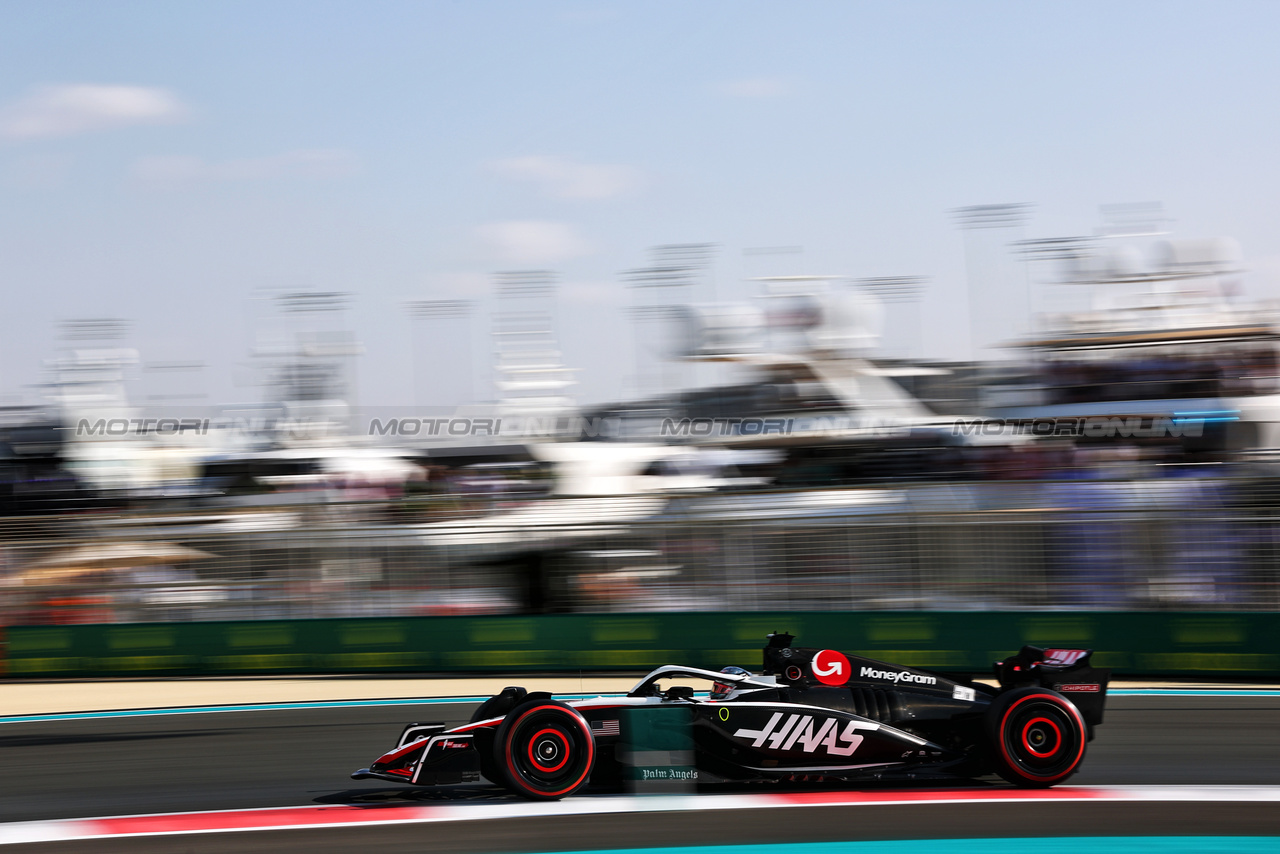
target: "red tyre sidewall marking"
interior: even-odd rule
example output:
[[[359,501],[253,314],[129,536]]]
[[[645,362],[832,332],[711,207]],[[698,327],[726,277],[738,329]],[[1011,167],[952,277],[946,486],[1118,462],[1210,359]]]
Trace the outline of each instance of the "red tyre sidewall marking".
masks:
[[[999,744],[1002,755],[1008,765],[1027,777],[1041,781],[1063,779],[1076,767],[1083,756],[1086,741],[1084,737],[1085,727],[1078,711],[1072,704],[1063,702],[1053,695],[1045,694],[1032,694],[1019,699],[1008,708],[1002,717],[999,732]],[[1079,726],[1080,744],[1078,753],[1067,769],[1057,774],[1045,775],[1038,775],[1024,769],[1009,754],[1005,736],[1007,723],[1010,716],[1020,705],[1031,700],[1042,700],[1047,701],[1069,713]]]
[[[570,757],[570,747],[563,733],[555,729],[547,728],[536,733],[529,742],[528,755],[533,765],[545,773],[553,773],[565,765]],[[535,744],[541,736],[549,733],[556,737],[561,744],[564,754],[560,762],[552,767],[545,766],[534,754]]]
[[[512,726],[507,737],[503,752],[510,776],[518,784],[523,785],[523,778],[516,772],[512,747],[513,737],[519,727],[519,723],[530,715],[543,710],[553,710],[557,713],[568,716],[574,719],[586,735],[587,759],[583,774],[566,787],[555,792],[543,792],[525,787],[530,793],[545,797],[554,797],[562,795],[574,789],[589,775],[593,765],[594,753],[594,741],[584,718],[575,710],[557,705],[546,705],[536,707],[525,712]]]
[[[1038,757],[1045,758],[1052,756],[1059,750],[1063,743],[1061,730],[1055,722],[1045,717],[1037,717],[1026,723],[1022,729],[1022,744],[1029,752]],[[1030,743],[1026,733],[1033,725],[1042,722],[1046,724],[1053,730],[1056,740],[1053,749],[1046,752],[1037,751]]]

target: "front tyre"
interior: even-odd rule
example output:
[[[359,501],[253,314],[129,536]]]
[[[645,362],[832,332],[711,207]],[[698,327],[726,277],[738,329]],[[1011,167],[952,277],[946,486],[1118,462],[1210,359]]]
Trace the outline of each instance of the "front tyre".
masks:
[[[1087,739],[1087,730],[1078,709],[1062,695],[1044,688],[1022,688],[999,696],[987,711],[987,732],[994,752],[997,773],[1006,780],[1021,787],[1048,787],[1063,781],[1077,770],[1084,756]]]
[[[521,705],[508,714],[494,737],[495,762],[507,787],[523,797],[538,800],[555,800],[572,794],[588,782],[594,760],[594,740],[587,722],[580,713],[565,704],[550,700],[535,700]]]

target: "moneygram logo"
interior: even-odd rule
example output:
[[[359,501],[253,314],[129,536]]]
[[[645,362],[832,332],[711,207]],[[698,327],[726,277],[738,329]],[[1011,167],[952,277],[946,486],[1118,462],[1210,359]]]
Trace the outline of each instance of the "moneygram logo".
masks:
[[[845,685],[848,680],[852,669],[847,657],[836,651],[823,649],[814,656],[811,666],[814,674],[818,680],[824,684],[835,686]]]
[[[863,666],[860,672],[861,677],[894,682],[895,684],[903,682],[925,685],[934,685],[938,682],[936,677],[902,671],[893,671],[879,670],[871,667]]]

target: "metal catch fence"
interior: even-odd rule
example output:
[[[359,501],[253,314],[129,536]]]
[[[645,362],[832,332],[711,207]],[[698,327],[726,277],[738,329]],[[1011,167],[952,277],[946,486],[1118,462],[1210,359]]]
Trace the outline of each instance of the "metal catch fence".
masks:
[[[210,506],[185,510],[140,510],[0,520],[0,621],[6,624],[562,612],[932,609],[961,610],[1197,610],[1280,611],[1280,492],[1267,480],[1244,478],[1172,478],[1166,481],[1080,481],[914,485],[901,487],[551,499],[530,502],[372,501],[337,504],[266,504]]]

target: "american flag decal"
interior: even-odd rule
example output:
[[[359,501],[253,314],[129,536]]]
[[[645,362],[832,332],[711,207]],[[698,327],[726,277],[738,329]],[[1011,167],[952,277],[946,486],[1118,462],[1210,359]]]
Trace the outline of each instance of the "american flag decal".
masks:
[[[600,720],[591,722],[591,728],[594,734],[602,736],[620,736],[620,723],[618,719],[612,720]]]

